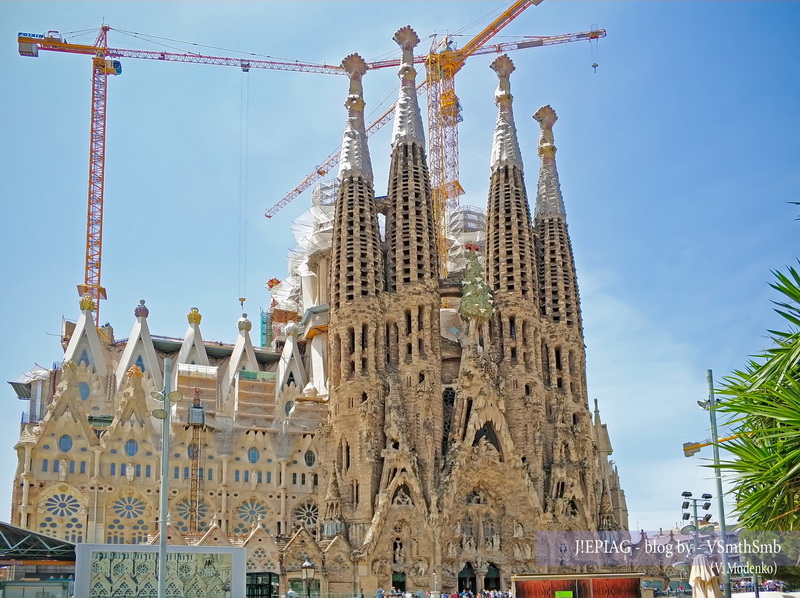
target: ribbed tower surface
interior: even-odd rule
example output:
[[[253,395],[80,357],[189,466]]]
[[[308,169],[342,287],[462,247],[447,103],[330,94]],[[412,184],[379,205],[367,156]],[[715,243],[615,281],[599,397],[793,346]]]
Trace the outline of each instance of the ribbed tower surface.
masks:
[[[507,55],[501,55],[492,62],[491,67],[498,75],[499,83],[495,97],[498,113],[491,154],[491,174],[487,213],[486,268],[487,282],[498,300],[507,293],[535,300],[535,256],[530,212],[524,181],[522,162],[513,117],[509,78],[515,67]]]
[[[329,345],[330,355],[331,450],[337,455],[332,465],[341,485],[350,489],[350,499],[340,506],[333,499],[327,507],[330,516],[323,523],[336,528],[336,518],[340,515],[352,522],[369,522],[373,515],[373,497],[377,490],[375,486],[379,472],[375,459],[367,459],[367,454],[352,431],[365,424],[375,431],[370,442],[381,443],[381,426],[379,408],[383,351],[376,349],[381,344],[382,322],[380,315],[380,296],[383,290],[383,263],[373,185],[372,172],[365,132],[363,89],[360,81],[368,66],[358,54],[351,54],[344,59],[342,66],[350,78],[349,94],[345,103],[348,113],[342,148],[331,252]],[[370,416],[365,419],[358,408],[364,403],[371,407]],[[376,450],[380,444],[376,444],[369,449]]]
[[[386,415],[405,419],[396,423],[399,427],[408,426],[408,438],[418,458],[422,487],[427,499],[433,488],[437,457],[441,449],[442,408],[432,409],[431,390],[438,389],[441,373],[439,321],[440,321],[439,272],[433,204],[426,158],[421,116],[415,89],[416,72],[413,62],[413,49],[419,42],[418,35],[407,25],[396,32],[393,39],[402,49],[402,61],[398,74],[401,80],[398,102],[398,111],[395,117],[388,191],[389,207],[386,224],[386,276],[387,280],[386,317],[389,363],[397,375],[393,384],[394,388],[412,379],[417,390],[403,389],[401,405]]]
[[[557,149],[554,142],[553,127],[557,119],[556,112],[548,105],[539,109],[533,116],[541,125],[538,152],[541,159],[541,167],[535,212],[536,229],[540,242],[538,255],[539,289],[541,314],[553,322],[581,330],[581,320],[575,263],[567,227],[566,216],[555,159]]]

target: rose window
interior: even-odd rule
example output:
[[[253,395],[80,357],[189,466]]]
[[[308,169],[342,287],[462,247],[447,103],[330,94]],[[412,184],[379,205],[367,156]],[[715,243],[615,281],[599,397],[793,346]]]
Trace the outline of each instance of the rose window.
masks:
[[[319,513],[318,506],[312,500],[308,500],[296,506],[293,511],[293,521],[296,527],[303,527],[313,534],[315,533]]]
[[[189,532],[189,522],[193,514],[196,518],[196,530],[203,531],[209,528],[206,520],[209,513],[209,505],[204,501],[199,501],[194,510],[188,499],[183,499],[176,506],[177,513],[181,520],[177,522],[177,526],[180,531],[185,532]]]
[[[117,516],[129,519],[141,517],[145,510],[145,504],[139,499],[135,497],[122,497],[113,504],[113,508],[114,512]]]
[[[76,513],[80,507],[80,502],[73,496],[69,494],[57,494],[47,499],[45,503],[45,508],[54,515],[60,517],[68,517]]]
[[[240,505],[237,512],[240,519],[250,524],[258,522],[260,519],[264,519],[267,514],[267,509],[265,505],[255,500],[248,500]]]

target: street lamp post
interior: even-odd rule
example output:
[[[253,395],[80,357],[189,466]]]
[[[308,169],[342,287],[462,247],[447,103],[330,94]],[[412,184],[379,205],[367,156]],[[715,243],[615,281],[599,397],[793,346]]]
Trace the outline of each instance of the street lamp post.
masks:
[[[305,598],[311,598],[311,583],[314,577],[315,571],[314,565],[310,561],[307,557],[304,562],[301,566],[303,583],[305,592]]]
[[[160,401],[164,404],[151,412],[154,417],[162,421],[161,469],[160,492],[159,531],[158,589],[157,598],[166,598],[166,583],[167,569],[166,565],[167,551],[167,523],[168,501],[168,469],[171,402],[178,403],[184,396],[178,391],[170,392],[171,372],[171,358],[164,358],[164,387],[163,392],[155,392],[151,393],[152,398]]]
[[[685,491],[682,494],[683,499],[682,508],[683,509],[682,520],[685,521],[692,519],[692,523],[688,524],[680,529],[681,533],[691,533],[693,540],[693,556],[697,556],[699,545],[699,534],[713,531],[713,526],[708,525],[711,518],[711,514],[707,513],[702,518],[698,518],[698,503],[702,503],[702,510],[707,511],[711,506],[710,500],[712,496],[706,492],[699,498],[692,498],[692,492]],[[704,527],[700,528],[700,523],[706,524]],[[692,513],[688,511],[691,505]]]
[[[725,519],[724,502],[722,486],[721,472],[719,466],[719,442],[716,417],[716,402],[713,384],[713,378],[712,369],[707,370],[707,381],[709,397],[706,405],[699,403],[702,408],[709,410],[712,436],[712,452],[715,469],[715,478],[718,501],[720,531],[723,542],[723,546],[727,544],[727,528]],[[727,554],[724,549],[721,554],[723,573],[723,584],[724,598],[731,598],[731,578],[727,560]]]

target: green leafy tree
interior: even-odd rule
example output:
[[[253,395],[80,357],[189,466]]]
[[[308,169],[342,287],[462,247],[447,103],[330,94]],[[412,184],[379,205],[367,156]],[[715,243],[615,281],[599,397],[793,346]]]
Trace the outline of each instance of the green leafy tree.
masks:
[[[800,530],[800,273],[790,266],[787,273],[775,272],[776,281],[770,285],[782,295],[775,310],[786,320],[787,330],[769,331],[775,345],[725,379],[721,389],[718,410],[729,414],[736,430],[737,437],[723,445],[733,458],[719,462],[718,467],[734,481],[734,495],[742,526],[753,530]]]

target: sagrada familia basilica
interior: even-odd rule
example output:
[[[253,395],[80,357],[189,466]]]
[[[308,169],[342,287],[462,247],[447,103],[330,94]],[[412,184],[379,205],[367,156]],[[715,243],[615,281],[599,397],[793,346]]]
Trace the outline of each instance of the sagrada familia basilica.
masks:
[[[461,226],[451,225],[449,277],[440,279],[440,256],[412,53],[419,40],[412,29],[404,26],[393,37],[403,51],[400,89],[392,135],[387,197],[376,197],[365,129],[362,80],[367,64],[355,53],[342,61],[349,78],[346,125],[334,201],[315,202],[288,278],[275,288],[276,304],[263,318],[268,330],[254,346],[251,321],[243,314],[234,344],[203,341],[200,310],[192,307],[183,339],[151,336],[144,300],[135,309],[130,337],[117,341],[110,326],[95,328],[92,301],[84,297],[78,322],[64,329],[64,361],[52,369],[36,368],[11,385],[29,405],[15,449],[18,455],[11,524],[70,541],[127,544],[157,542],[162,439],[153,411],[164,405],[151,396],[167,386],[184,396],[172,405],[169,450],[169,544],[246,547],[248,571],[281,593],[301,587],[301,565],[307,558],[316,564],[315,590],[371,594],[378,588],[461,590],[506,589],[512,574],[535,572],[535,532],[545,530],[626,530],[627,510],[606,427],[587,395],[583,330],[576,273],[556,166],[553,127],[558,117],[550,105],[538,109],[540,170],[532,218],[510,95],[511,60],[505,54],[495,59],[497,119],[491,146],[487,209],[461,213]]]

